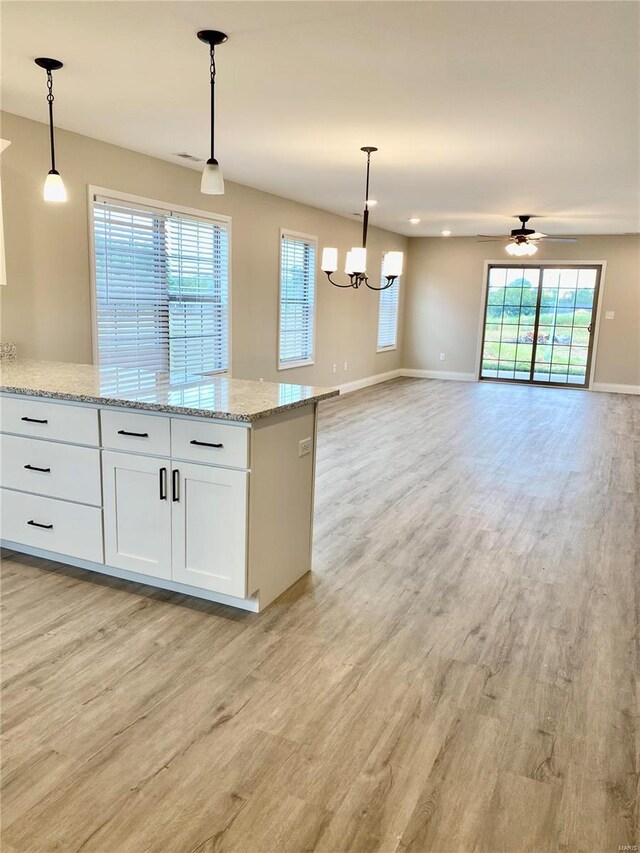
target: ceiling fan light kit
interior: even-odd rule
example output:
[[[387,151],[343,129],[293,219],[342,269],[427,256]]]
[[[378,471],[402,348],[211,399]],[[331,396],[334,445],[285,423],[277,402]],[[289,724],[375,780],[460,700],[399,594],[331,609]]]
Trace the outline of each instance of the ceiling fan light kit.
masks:
[[[371,154],[379,149],[371,146],[365,146],[360,149],[367,155],[366,182],[364,199],[362,245],[349,250],[346,255],[344,272],[349,278],[349,284],[342,284],[334,280],[331,276],[338,270],[338,249],[334,247],[327,247],[323,249],[321,264],[321,269],[327,276],[330,283],[337,287],[346,288],[351,287],[357,289],[364,283],[369,289],[380,291],[391,287],[398,277],[402,274],[403,264],[403,253],[398,251],[388,252],[384,255],[382,270],[382,276],[387,281],[379,287],[370,284],[366,273],[367,261],[367,251],[366,247],[368,232],[369,209],[378,202],[369,198],[370,170]]]
[[[527,223],[531,219],[531,215],[518,215],[521,224],[519,228],[512,229],[508,237],[509,241],[505,247],[507,253],[516,257],[524,257],[534,255],[539,249],[538,243],[543,240],[551,242],[575,242],[576,238],[569,237],[551,236],[527,227]],[[504,237],[492,235],[478,235],[480,242],[501,241]]]
[[[50,153],[51,159],[51,168],[46,177],[43,189],[43,198],[45,202],[62,203],[67,201],[67,193],[62,178],[56,168],[53,108],[54,99],[53,90],[53,72],[63,68],[63,63],[58,60],[46,57],[39,57],[34,60],[36,65],[45,70],[47,74],[47,96],[49,119]]]
[[[209,45],[210,53],[210,156],[205,165],[202,176],[201,185],[201,192],[205,194],[216,195],[224,194],[224,181],[222,171],[218,162],[215,157],[214,145],[215,129],[215,78],[216,74],[215,55],[215,47],[227,41],[227,35],[219,31],[211,30],[202,30],[197,33],[198,39]]]

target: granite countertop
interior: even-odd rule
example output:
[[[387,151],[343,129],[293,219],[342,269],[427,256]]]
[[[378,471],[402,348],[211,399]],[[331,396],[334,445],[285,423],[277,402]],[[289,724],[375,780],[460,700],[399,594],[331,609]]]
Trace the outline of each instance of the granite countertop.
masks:
[[[91,365],[17,359],[0,362],[0,392],[96,404],[244,422],[250,422],[265,418],[277,413],[339,395],[338,389],[228,378],[223,375],[197,376],[187,379],[136,368],[102,367]]]

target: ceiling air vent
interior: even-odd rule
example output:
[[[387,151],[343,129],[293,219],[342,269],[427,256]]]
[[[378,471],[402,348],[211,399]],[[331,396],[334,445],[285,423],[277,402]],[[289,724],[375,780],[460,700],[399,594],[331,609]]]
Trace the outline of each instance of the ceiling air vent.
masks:
[[[194,162],[202,162],[202,158],[199,158],[195,156],[185,152],[178,152],[173,155],[186,160]]]

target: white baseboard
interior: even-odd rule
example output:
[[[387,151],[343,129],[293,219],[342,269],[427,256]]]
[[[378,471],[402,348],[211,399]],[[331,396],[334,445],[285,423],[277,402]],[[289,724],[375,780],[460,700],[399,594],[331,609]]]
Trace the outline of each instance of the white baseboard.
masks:
[[[476,376],[472,373],[445,371],[440,371],[405,368],[401,370],[401,375],[409,377],[435,379],[459,381],[476,381]]]
[[[640,394],[640,385],[615,384],[607,383],[593,383],[592,387],[592,391],[605,392],[627,394]]]
[[[347,394],[373,385],[379,384],[404,375],[403,369],[397,369],[391,371],[367,377],[338,386],[341,395]]]
[[[476,378],[475,374],[462,372],[429,370],[409,368],[400,368],[394,370],[360,379],[338,386],[341,394],[347,394],[371,386],[383,383],[390,380],[401,377],[420,378],[442,380],[475,382]],[[603,383],[594,383],[591,387],[592,391],[640,395],[640,385],[634,385]]]

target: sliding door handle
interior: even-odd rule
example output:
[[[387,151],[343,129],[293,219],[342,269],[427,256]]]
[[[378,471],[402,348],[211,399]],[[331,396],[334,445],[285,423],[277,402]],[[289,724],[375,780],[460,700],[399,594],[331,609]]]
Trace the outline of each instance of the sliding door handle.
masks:
[[[172,502],[179,502],[179,469],[173,469],[172,474]]]
[[[44,529],[53,529],[53,524],[42,524],[37,522],[33,520],[31,520],[27,521],[28,526],[29,525]]]
[[[167,467],[162,467],[159,471],[159,494],[160,500],[167,500]]]
[[[49,473],[51,472],[51,468],[49,467],[45,468],[29,465],[31,464],[27,464],[23,466],[25,469],[33,471],[45,473]]]

